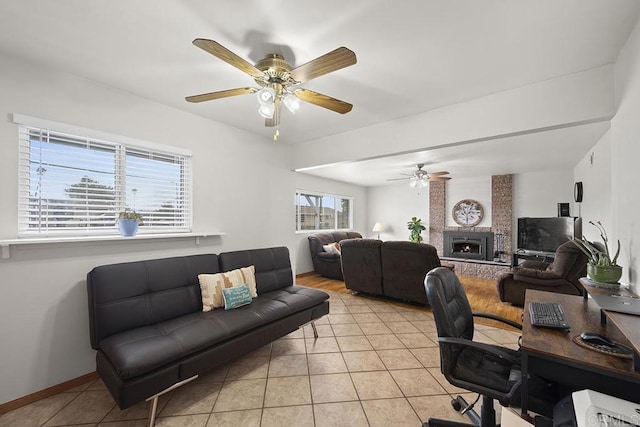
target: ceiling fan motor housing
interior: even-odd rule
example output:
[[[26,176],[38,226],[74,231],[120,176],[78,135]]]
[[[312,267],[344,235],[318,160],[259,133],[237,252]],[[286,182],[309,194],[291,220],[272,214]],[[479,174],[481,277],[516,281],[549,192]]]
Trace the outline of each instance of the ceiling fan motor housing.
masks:
[[[256,68],[263,72],[265,75],[265,79],[255,79],[256,83],[263,87],[273,84],[283,84],[292,83],[290,71],[293,69],[290,64],[286,62],[282,56],[277,54],[268,54],[267,56],[256,63]]]

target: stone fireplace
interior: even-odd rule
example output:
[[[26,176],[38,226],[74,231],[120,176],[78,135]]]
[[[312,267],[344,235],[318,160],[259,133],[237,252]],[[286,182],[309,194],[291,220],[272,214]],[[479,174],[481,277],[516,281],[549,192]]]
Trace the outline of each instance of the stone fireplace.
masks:
[[[458,231],[450,231],[444,230],[443,257],[448,258],[456,258],[464,260],[477,260],[492,261],[494,257],[493,245],[494,235],[492,232]]]

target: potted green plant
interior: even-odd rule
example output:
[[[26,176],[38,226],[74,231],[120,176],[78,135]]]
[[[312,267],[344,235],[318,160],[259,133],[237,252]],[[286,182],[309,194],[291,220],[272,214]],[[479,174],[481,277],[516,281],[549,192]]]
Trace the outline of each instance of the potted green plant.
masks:
[[[126,237],[130,237],[135,236],[138,230],[138,226],[143,224],[143,219],[142,215],[134,210],[126,210],[119,213],[117,222],[121,235]]]
[[[412,217],[410,221],[407,224],[409,230],[411,231],[410,236],[410,241],[417,243],[423,242],[423,239],[420,233],[427,228],[422,224],[422,220],[416,217]]]
[[[616,264],[620,251],[620,240],[617,241],[617,249],[615,255],[611,258],[608,246],[608,237],[606,232],[600,221],[596,223],[589,221],[589,223],[597,228],[603,241],[603,245],[598,242],[590,242],[583,237],[582,239],[574,239],[573,243],[588,256],[587,275],[592,281],[603,283],[617,283],[622,275],[622,267]]]

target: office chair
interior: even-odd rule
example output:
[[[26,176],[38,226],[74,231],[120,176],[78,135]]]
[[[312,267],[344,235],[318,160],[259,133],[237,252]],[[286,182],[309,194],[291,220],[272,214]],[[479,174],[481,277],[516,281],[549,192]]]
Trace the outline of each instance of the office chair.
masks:
[[[472,313],[469,303],[461,283],[452,271],[442,266],[429,271],[425,278],[426,292],[431,305],[437,329],[441,363],[441,370],[448,382],[456,386],[478,393],[483,397],[480,417],[469,407],[459,408],[470,417],[474,424],[467,424],[430,418],[423,426],[438,427],[475,425],[487,427],[496,425],[495,412],[492,400],[496,399],[504,406],[519,406],[521,397],[520,352],[505,347],[473,341],[474,327],[473,317],[484,317],[499,321],[521,330],[521,325],[498,316]],[[532,410],[538,414],[551,415],[553,403],[546,403],[547,398],[554,402],[556,395],[552,387],[539,379],[530,378],[531,383],[529,403]],[[460,405],[467,406],[464,400],[460,396],[451,402],[457,410]],[[534,388],[536,393],[530,395]]]

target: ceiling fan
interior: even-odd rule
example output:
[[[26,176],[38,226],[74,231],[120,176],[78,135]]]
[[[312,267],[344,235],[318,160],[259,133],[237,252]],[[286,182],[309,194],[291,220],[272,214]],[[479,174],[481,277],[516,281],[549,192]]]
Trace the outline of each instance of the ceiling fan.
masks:
[[[186,97],[186,101],[195,103],[246,94],[257,93],[259,105],[259,114],[265,118],[265,126],[270,127],[278,126],[280,121],[280,111],[282,104],[293,113],[298,109],[301,100],[342,114],[348,113],[354,105],[317,92],[297,87],[302,83],[352,65],[357,62],[355,53],[345,47],[340,47],[307,63],[294,68],[279,54],[269,54],[253,65],[213,40],[196,38],[193,44],[251,76],[261,88],[248,87],[238,88],[208,93]]]
[[[410,187],[423,187],[427,186],[429,181],[446,181],[452,178],[449,176],[444,176],[450,173],[446,171],[441,171],[428,173],[428,172],[422,169],[425,165],[421,163],[417,165],[417,170],[410,174],[402,174],[407,176],[406,177],[400,178],[387,179],[387,181],[405,180],[408,179]]]

